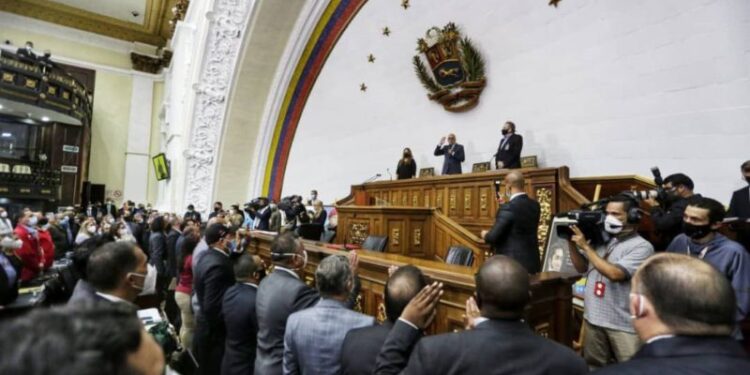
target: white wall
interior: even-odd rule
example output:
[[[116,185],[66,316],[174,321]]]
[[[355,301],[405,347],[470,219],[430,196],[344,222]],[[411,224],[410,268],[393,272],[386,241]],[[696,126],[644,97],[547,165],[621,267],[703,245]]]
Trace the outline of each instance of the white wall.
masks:
[[[738,165],[750,156],[750,0],[664,0],[660,1],[566,0],[556,10],[544,1],[510,0],[475,0],[467,2],[414,1],[406,12],[393,1],[371,1],[366,4],[338,42],[317,81],[301,117],[286,172],[283,194],[304,193],[316,187],[325,201],[347,196],[350,184],[359,182],[376,173],[393,172],[403,146],[412,147],[420,168],[434,166],[439,172],[442,160],[431,155],[440,136],[453,131],[468,151],[463,171],[470,171],[472,163],[489,160],[496,150],[503,121],[512,118],[525,140],[524,155],[538,155],[542,166],[570,165],[572,176],[627,174],[649,175],[649,167],[659,165],[665,174],[680,171],[694,177],[697,191],[728,203],[731,191],[742,186]],[[428,99],[412,70],[411,59],[415,53],[416,41],[430,26],[442,26],[452,20],[476,43],[487,61],[488,84],[477,108],[462,114],[450,114]],[[380,35],[384,25],[393,30],[390,38]],[[362,81],[370,88],[363,94],[358,89]],[[367,62],[369,52],[377,57],[374,65]]]

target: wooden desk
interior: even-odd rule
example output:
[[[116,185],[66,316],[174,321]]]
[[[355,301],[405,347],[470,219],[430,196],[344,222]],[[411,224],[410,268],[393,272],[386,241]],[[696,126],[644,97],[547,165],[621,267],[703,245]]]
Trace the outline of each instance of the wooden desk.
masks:
[[[444,283],[444,293],[439,305],[436,320],[428,331],[432,333],[440,333],[463,329],[463,318],[465,302],[474,292],[474,269],[468,267],[448,265],[443,263],[399,255],[358,250],[360,260],[359,267],[359,275],[362,285],[358,306],[359,310],[376,317],[380,321],[385,320],[384,296],[384,288],[388,273],[388,267],[392,265],[400,266],[412,264],[420,268],[430,281],[438,281]],[[526,311],[526,318],[532,328],[541,335],[555,340],[566,345],[571,346],[572,285],[579,276],[550,273],[533,274],[531,283],[532,301]],[[301,278],[309,285],[314,285],[314,269],[324,257],[334,254],[345,255],[346,252],[328,248],[319,243],[303,240],[308,256],[308,264]],[[275,234],[267,232],[253,231],[249,251],[260,256],[270,265],[270,246]]]

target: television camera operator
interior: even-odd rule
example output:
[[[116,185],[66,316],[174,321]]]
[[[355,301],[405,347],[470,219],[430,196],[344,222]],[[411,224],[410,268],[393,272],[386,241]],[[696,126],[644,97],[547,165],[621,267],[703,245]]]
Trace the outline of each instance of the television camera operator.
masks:
[[[585,334],[584,359],[593,370],[614,362],[623,362],[633,356],[640,346],[639,340],[631,324],[629,307],[630,279],[641,263],[653,254],[653,246],[636,232],[641,218],[639,203],[634,196],[624,193],[605,200],[604,219],[600,223],[606,233],[602,241],[590,242],[578,224],[571,226],[572,235],[569,239],[570,258],[577,271],[588,275],[586,283],[584,316]]]
[[[656,232],[659,236],[659,240],[654,244],[657,251],[661,251],[665,250],[676,236],[682,233],[682,221],[685,210],[690,200],[701,197],[693,192],[694,184],[691,178],[682,173],[676,173],[665,177],[661,184],[657,168],[654,173],[655,175],[655,181],[661,188],[660,192],[652,195],[643,201],[646,205],[650,207],[651,218]]]

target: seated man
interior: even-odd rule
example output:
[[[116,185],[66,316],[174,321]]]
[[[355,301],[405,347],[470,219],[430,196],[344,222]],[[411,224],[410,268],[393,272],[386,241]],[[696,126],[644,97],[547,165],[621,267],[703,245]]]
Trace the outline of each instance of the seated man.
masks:
[[[112,242],[104,245],[93,253],[88,260],[87,271],[87,281],[93,288],[95,294],[89,298],[82,299],[104,300],[116,303],[132,304],[140,294],[151,294],[155,291],[156,279],[156,269],[152,266],[147,264],[147,258],[144,252],[135,244],[128,242]]]
[[[687,375],[696,374],[750,374],[750,363],[742,347],[729,336],[734,329],[735,297],[732,288],[723,275],[707,263],[684,255],[672,254],[659,254],[649,259],[641,266],[632,279],[632,291],[629,304],[634,326],[640,338],[646,343],[630,361],[604,368],[598,374],[666,375],[671,374]]]
[[[722,273],[729,281],[735,292],[736,306],[736,318],[737,326],[734,333],[735,339],[742,339],[742,335],[739,325],[750,312],[750,256],[742,245],[729,239],[718,232],[725,215],[724,206],[719,202],[710,198],[700,197],[692,201],[684,211],[684,233],[677,236],[668,247],[666,251],[693,256],[705,261],[712,265]]]
[[[346,334],[352,329],[374,325],[373,317],[352,311],[346,305],[355,284],[355,274],[346,257],[333,254],[320,262],[315,273],[316,285],[321,297],[320,301],[313,307],[291,314],[288,319],[284,337],[283,374],[341,374],[340,366],[341,349]]]
[[[384,293],[386,321],[381,325],[360,328],[352,330],[347,334],[342,348],[341,365],[342,373],[350,375],[369,375],[373,373],[376,359],[389,333],[406,306],[413,297],[427,285],[422,273],[417,267],[410,265],[400,267],[392,273],[386,283]]]
[[[100,374],[128,374],[159,375],[164,373],[165,362],[162,350],[150,334],[145,331],[131,305],[84,302],[83,305],[49,309],[36,309],[27,315],[6,323],[0,336],[0,373],[32,375],[61,374],[91,375]]]
[[[467,303],[467,317],[473,318],[472,329],[461,332],[436,335],[419,340],[422,330],[428,327],[434,317],[442,286],[434,283],[424,289],[409,303],[389,334],[378,357],[375,374],[583,374],[589,372],[583,359],[570,349],[534,333],[522,319],[524,310],[530,298],[529,275],[519,263],[507,256],[497,255],[487,260],[476,275],[476,304],[472,298]],[[478,305],[480,317],[474,313]]]

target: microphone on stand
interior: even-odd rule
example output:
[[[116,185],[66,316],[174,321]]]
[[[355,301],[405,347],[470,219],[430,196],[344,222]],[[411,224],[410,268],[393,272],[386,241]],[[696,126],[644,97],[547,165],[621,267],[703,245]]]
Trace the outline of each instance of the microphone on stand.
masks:
[[[389,168],[387,168],[387,173],[389,174],[390,180],[393,180],[392,175],[389,170]]]
[[[380,177],[382,176],[380,175],[382,174],[378,173],[377,174],[365,180],[363,183],[366,183],[371,182]]]

